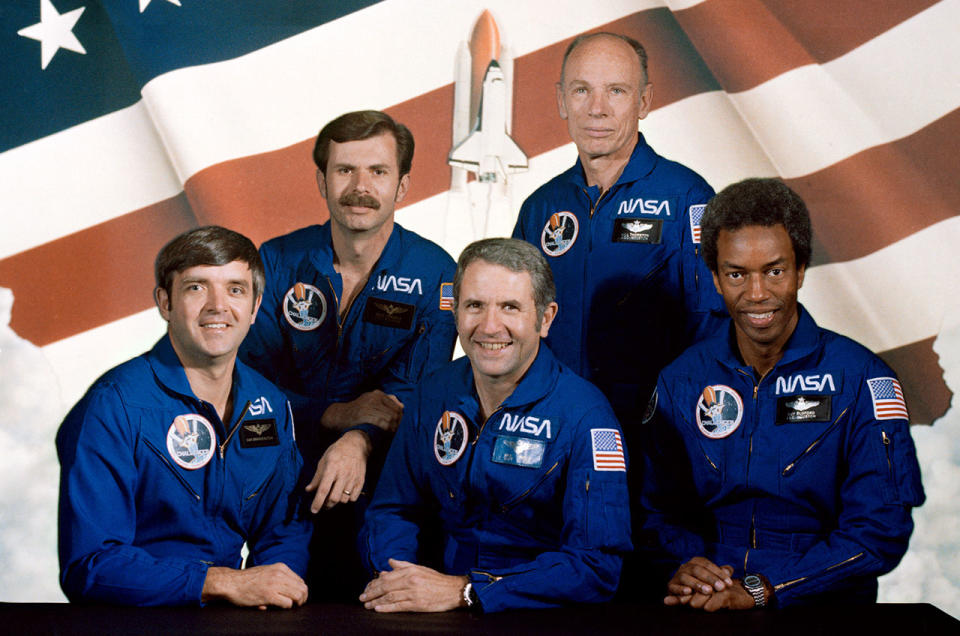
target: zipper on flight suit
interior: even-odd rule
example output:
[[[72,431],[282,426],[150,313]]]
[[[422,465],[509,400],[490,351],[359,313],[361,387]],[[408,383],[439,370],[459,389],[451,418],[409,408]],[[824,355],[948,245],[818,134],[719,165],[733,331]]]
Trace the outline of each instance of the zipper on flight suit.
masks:
[[[556,469],[559,464],[559,460],[545,472],[537,482],[520,494],[508,502],[501,505],[501,512],[505,513],[517,505],[521,501],[531,492],[535,490],[542,485],[549,475]],[[587,489],[589,489],[589,482],[587,482]]]
[[[752,424],[748,441],[748,454],[746,468],[747,481],[749,482],[749,471],[752,458],[752,443],[754,431],[757,424],[756,420],[759,416],[760,412],[757,404],[758,400],[759,385],[768,374],[766,374],[757,381],[754,376],[738,368],[737,372],[745,376],[749,377],[753,385],[753,392],[752,397],[754,402],[753,409],[755,421]],[[750,546],[746,551],[744,557],[744,572],[749,571],[747,565],[751,549],[756,549],[757,545],[756,540],[755,505],[754,510],[751,514],[750,528],[749,530],[750,540],[749,538]]]
[[[341,320],[340,311],[340,301],[333,284],[329,276],[325,276],[336,306],[335,321],[337,332],[336,346],[333,354],[334,364],[328,365],[328,370],[327,377],[324,384],[324,393],[329,385],[331,375],[337,365],[342,344],[343,326],[350,314],[355,303],[364,293],[370,279],[369,275],[362,283],[358,294],[346,309]]]
[[[888,470],[892,471],[892,463],[890,455],[890,451],[891,441],[887,435],[884,430],[881,430],[882,437],[882,441],[885,451],[888,468]]]
[[[201,501],[201,497],[167,459],[148,439],[144,439],[144,444],[159,457],[176,478],[198,502]]]
[[[843,410],[830,427],[829,427],[819,436],[797,457],[786,466],[782,472],[782,476],[786,477],[794,471],[795,465],[816,449],[819,445],[837,426],[839,422],[850,408],[848,407]]]
[[[233,427],[229,432],[223,443],[219,445],[219,451],[220,459],[223,460],[225,455],[225,450],[230,440],[239,427],[241,423],[252,403],[248,400],[241,411],[239,417]]]
[[[821,573],[825,573],[829,571],[860,559],[864,554],[864,552],[859,552],[851,557],[827,567]],[[806,576],[804,577],[800,577],[774,586],[774,590],[775,592],[806,580],[811,577]]]

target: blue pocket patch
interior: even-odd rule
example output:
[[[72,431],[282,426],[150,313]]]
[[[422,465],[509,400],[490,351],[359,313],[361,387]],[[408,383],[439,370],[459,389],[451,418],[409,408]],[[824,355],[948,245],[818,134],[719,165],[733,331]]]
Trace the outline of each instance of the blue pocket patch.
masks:
[[[492,459],[495,463],[518,466],[528,468],[539,468],[542,464],[547,442],[535,439],[515,436],[498,436],[495,440]]]

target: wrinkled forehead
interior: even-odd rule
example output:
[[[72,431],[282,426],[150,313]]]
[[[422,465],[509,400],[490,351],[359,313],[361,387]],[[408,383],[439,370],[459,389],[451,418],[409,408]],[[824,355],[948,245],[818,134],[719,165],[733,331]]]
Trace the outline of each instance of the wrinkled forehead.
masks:
[[[243,261],[236,260],[223,265],[195,265],[174,273],[173,280],[175,284],[179,282],[190,281],[230,282],[238,282],[252,285],[253,276],[249,264]]]
[[[516,272],[504,266],[482,260],[477,260],[472,262],[466,267],[460,289],[460,300],[472,299],[488,302],[501,302],[507,300],[513,300],[533,304],[534,298],[532,280],[529,272],[525,271]]]
[[[635,51],[625,42],[617,38],[601,35],[583,42],[572,51],[561,71],[563,83],[584,82],[596,84],[617,82],[640,86],[644,81],[642,67]]]

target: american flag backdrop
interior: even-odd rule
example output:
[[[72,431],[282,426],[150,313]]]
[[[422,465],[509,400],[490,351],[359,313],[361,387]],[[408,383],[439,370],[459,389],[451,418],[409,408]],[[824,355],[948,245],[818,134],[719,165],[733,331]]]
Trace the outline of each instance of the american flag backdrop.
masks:
[[[455,54],[483,10],[489,10],[513,59],[512,136],[530,159],[530,170],[512,177],[509,194],[514,210],[532,190],[574,162],[575,150],[557,113],[554,86],[565,46],[580,32],[602,29],[635,35],[648,49],[655,110],[639,125],[656,151],[698,170],[716,189],[749,176],[780,176],[808,202],[817,241],[800,299],[821,325],[852,337],[878,353],[898,371],[913,423],[941,426],[958,419],[950,404],[960,379],[960,286],[957,282],[960,197],[956,158],[960,153],[960,0],[607,0],[595,3],[570,0],[20,0],[0,4],[0,43],[6,60],[0,67],[0,285],[14,292],[8,329],[39,350],[52,372],[46,396],[64,412],[102,371],[149,348],[165,328],[152,306],[152,261],[161,245],[181,231],[200,224],[221,223],[260,241],[328,217],[315,183],[310,151],[318,128],[343,111],[382,108],[412,128],[417,144],[410,191],[396,218],[402,224],[440,243],[449,200]],[[0,396],[14,395],[23,382],[0,351]],[[11,525],[0,521],[0,563]],[[11,434],[16,423],[3,416],[0,434]]]

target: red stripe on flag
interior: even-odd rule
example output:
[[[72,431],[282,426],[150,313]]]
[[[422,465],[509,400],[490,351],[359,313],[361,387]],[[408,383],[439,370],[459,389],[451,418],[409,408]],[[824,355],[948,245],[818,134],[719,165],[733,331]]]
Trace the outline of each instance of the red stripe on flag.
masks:
[[[181,194],[172,198],[21,253],[0,261],[0,285],[12,288],[15,296],[11,326],[20,336],[40,346],[71,336],[151,307],[154,284],[153,263],[161,247],[174,236],[197,225],[185,196]]]
[[[865,256],[934,224],[960,214],[960,181],[956,176],[956,157],[960,155],[960,108],[907,137],[863,151],[815,173],[786,181],[804,200],[810,210],[814,231],[813,264],[846,261]]]
[[[937,0],[901,0],[897,2],[877,2],[873,0],[847,0],[826,6],[822,0],[709,0],[693,7],[675,12],[676,19],[691,39],[722,87],[728,92],[740,92],[754,87],[787,71],[807,64],[824,63],[841,56],[934,4]]]

